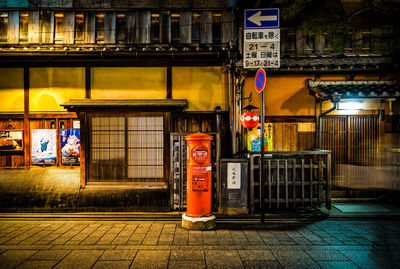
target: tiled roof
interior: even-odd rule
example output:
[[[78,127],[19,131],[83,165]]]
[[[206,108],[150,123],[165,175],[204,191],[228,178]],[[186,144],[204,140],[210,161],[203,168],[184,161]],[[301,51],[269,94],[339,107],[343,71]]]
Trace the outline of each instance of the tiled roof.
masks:
[[[312,94],[322,99],[329,99],[335,95],[340,95],[340,99],[347,98],[393,98],[400,97],[400,85],[395,81],[318,81],[308,80],[308,86]]]

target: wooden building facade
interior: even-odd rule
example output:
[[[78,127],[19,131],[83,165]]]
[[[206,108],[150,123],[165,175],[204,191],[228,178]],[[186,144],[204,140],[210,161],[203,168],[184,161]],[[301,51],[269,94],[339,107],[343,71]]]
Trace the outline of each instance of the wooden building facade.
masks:
[[[236,1],[98,1],[68,0],[64,1],[4,1],[0,3],[0,99],[7,100],[0,105],[0,130],[5,136],[13,136],[19,144],[0,150],[0,168],[81,168],[81,186],[98,185],[133,184],[139,188],[162,189],[169,193],[171,209],[175,208],[174,197],[182,168],[175,170],[175,158],[184,160],[184,142],[182,138],[185,134],[198,131],[212,134],[215,138],[214,168],[216,176],[221,157],[244,157],[248,152],[248,131],[240,127],[239,117],[252,92],[252,104],[258,106],[260,100],[253,88],[255,70],[244,70],[240,60],[242,49],[241,8],[235,5]],[[322,33],[308,33],[299,27],[285,26],[281,29],[281,68],[268,70],[268,82],[265,90],[266,122],[273,124],[273,151],[302,151],[318,148],[332,150],[332,162],[376,164],[373,154],[365,160],[364,154],[372,152],[377,155],[384,146],[382,141],[389,139],[393,147],[398,146],[392,121],[398,113],[398,84],[394,84],[385,96],[352,95],[353,99],[365,102],[367,108],[352,114],[339,110],[331,112],[330,100],[316,95],[307,81],[347,81],[388,82],[399,78],[390,43],[367,37],[378,36],[385,41],[393,32],[393,25],[381,25],[374,27],[355,27],[349,35],[353,41],[346,45],[341,53],[334,52],[330,39]],[[33,130],[55,130],[55,162],[33,162]],[[62,130],[80,129],[81,146],[79,163],[63,162],[62,149],[64,143]],[[344,175],[333,165],[333,188],[347,187],[339,184]],[[371,88],[363,88],[362,93],[370,94]],[[343,96],[347,93],[339,87],[339,91]],[[353,176],[346,173],[346,180]],[[214,189],[220,188],[216,182]]]

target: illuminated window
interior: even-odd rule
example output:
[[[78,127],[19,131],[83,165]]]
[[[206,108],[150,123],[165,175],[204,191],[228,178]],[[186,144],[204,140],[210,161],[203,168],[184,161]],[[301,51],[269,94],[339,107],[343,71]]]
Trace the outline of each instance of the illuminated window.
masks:
[[[28,31],[29,13],[27,12],[20,12],[19,30],[19,38],[20,42],[27,42],[28,40]]]
[[[7,37],[8,19],[8,13],[6,12],[0,12],[0,42],[7,42]]]
[[[180,38],[180,14],[178,13],[172,13],[171,16],[171,41],[174,43],[178,43]]]
[[[84,18],[84,13],[76,13],[75,18],[75,42],[78,43],[82,43],[84,42],[85,28],[84,22],[85,16]]]
[[[117,14],[116,23],[116,39],[117,43],[124,43],[125,41],[125,14],[123,13],[119,13]]]
[[[89,176],[88,181],[156,181],[163,180],[164,176],[164,118],[161,116],[117,116],[93,116],[91,120],[90,154],[89,165]]]
[[[200,14],[198,13],[193,13],[192,18],[192,42],[199,42],[200,40]]]
[[[104,43],[104,13],[97,13],[96,16],[96,43],[100,44]]]
[[[59,44],[63,42],[63,24],[64,14],[62,13],[55,13],[55,31],[54,42],[57,44]]]
[[[221,31],[222,21],[222,17],[220,12],[215,12],[213,13],[212,30],[213,42],[216,43],[220,43],[221,41]]]
[[[154,43],[159,43],[160,41],[160,14],[158,13],[152,13],[151,16],[151,42]]]

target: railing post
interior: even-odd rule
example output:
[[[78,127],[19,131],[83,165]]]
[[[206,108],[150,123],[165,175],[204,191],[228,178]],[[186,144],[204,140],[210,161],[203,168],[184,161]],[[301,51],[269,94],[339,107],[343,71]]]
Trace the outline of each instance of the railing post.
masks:
[[[254,155],[250,155],[250,196],[250,213],[253,214],[254,212],[254,177]]]
[[[326,171],[327,176],[326,181],[327,186],[326,187],[326,208],[329,210],[331,210],[331,153],[327,153],[327,162],[326,166],[327,172]]]

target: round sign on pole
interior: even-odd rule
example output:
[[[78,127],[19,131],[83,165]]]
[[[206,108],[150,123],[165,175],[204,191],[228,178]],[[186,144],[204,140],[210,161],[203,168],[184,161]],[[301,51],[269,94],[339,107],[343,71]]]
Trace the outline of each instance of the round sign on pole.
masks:
[[[259,93],[261,93],[265,87],[266,83],[266,74],[264,69],[262,68],[260,68],[257,72],[255,76],[255,90]]]

